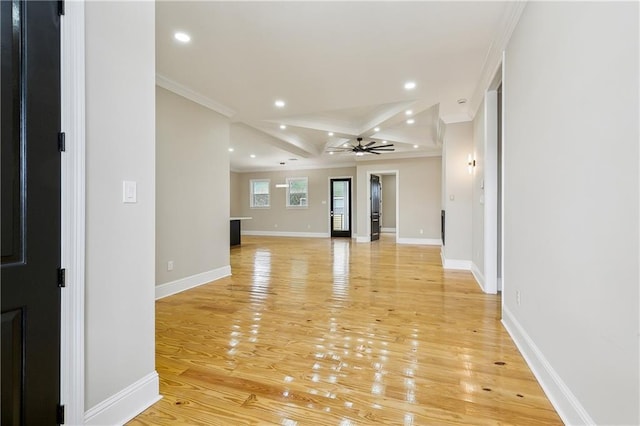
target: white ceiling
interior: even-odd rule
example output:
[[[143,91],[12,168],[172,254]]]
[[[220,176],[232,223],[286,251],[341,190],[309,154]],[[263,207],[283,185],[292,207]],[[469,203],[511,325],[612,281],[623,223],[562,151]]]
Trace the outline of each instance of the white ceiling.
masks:
[[[507,30],[510,2],[191,2],[156,2],[156,64],[158,84],[187,96],[230,117],[232,122],[230,164],[235,171],[347,165],[356,163],[354,153],[329,155],[330,149],[362,135],[366,140],[387,141],[395,145],[396,152],[358,157],[358,161],[402,156],[439,155],[438,123],[470,120],[475,112],[470,110],[490,51]],[[188,32],[192,40],[184,45],[172,37],[176,31]],[[408,109],[412,110],[415,124],[406,124]],[[416,82],[415,90],[404,90],[407,80]],[[286,101],[284,109],[273,106],[276,98]],[[465,104],[457,104],[461,97],[470,100]]]

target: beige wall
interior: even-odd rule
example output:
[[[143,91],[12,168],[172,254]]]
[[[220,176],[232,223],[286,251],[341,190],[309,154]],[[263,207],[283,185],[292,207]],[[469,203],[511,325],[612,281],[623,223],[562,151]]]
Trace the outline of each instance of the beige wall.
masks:
[[[389,228],[396,229],[396,175],[381,175],[382,199],[382,228]]]
[[[154,280],[155,226],[155,14],[154,4],[147,2],[85,2],[86,82],[86,259],[85,292],[85,407],[87,411],[144,378],[153,376],[155,368]],[[122,180],[137,181],[137,204],[122,204]],[[149,392],[136,393],[136,403],[143,406],[158,396],[156,377],[144,386]],[[113,423],[104,418],[93,421]]]
[[[241,195],[239,191],[241,175],[236,172],[230,172],[230,217],[237,217],[242,216],[242,199]]]
[[[242,216],[248,216],[254,219],[242,221],[242,231],[266,233],[308,233],[328,236],[330,231],[329,226],[329,178],[334,177],[352,177],[352,200],[356,200],[356,187],[355,182],[356,168],[341,168],[285,171],[237,173],[238,179],[232,180],[231,191],[239,196],[241,208],[238,214]],[[276,183],[285,183],[287,177],[307,177],[309,186],[308,208],[286,208],[286,188],[275,188]],[[250,179],[270,179],[271,201],[271,208],[250,208]],[[357,211],[354,201],[352,205],[352,214],[355,219]],[[351,226],[356,226],[354,220]]]
[[[639,112],[639,6],[637,2],[528,2],[507,47],[504,86],[504,230],[503,321],[509,326],[567,424],[640,425],[639,324]]]
[[[156,285],[212,271],[229,265],[229,213],[230,209],[228,148],[229,144],[229,121],[224,116],[157,86],[156,91],[157,136],[156,197]],[[174,268],[171,272],[167,270],[167,261],[174,261]]]
[[[399,231],[396,235],[399,242],[416,242],[430,240],[440,240],[441,161],[441,157],[425,157],[406,159],[359,162],[357,166],[358,178],[358,241],[367,241],[370,237],[370,221],[368,215],[369,174],[383,174],[391,172],[397,172],[396,176],[398,188],[397,196],[399,213],[396,222],[396,227]]]

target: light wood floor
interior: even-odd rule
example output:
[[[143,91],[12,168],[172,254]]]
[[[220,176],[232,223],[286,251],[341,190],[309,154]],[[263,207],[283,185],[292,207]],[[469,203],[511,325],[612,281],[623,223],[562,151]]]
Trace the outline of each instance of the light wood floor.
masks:
[[[315,239],[243,237],[242,247],[231,248],[232,276],[156,302],[157,365],[163,399],[131,421],[129,425],[354,425],[377,424],[402,425],[488,424],[545,425],[562,423],[500,322],[500,297],[483,294],[469,272],[445,272],[440,266],[440,247],[397,245],[388,237],[370,244],[357,244],[345,239]]]

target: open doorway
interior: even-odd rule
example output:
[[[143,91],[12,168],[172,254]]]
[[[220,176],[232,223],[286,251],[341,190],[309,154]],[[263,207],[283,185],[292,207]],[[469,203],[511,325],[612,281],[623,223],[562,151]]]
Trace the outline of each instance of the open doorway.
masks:
[[[383,174],[380,176],[381,180],[381,217],[380,221],[381,227],[380,234],[396,234],[396,225],[397,221],[396,214],[396,178],[395,174]]]
[[[372,241],[372,237],[374,230],[372,220],[376,214],[372,209],[372,203],[373,195],[371,182],[377,178],[379,187],[379,196],[380,200],[379,209],[377,213],[378,225],[378,238],[380,238],[380,234],[384,232],[384,211],[393,210],[395,219],[395,241],[397,242],[399,238],[401,225],[399,204],[400,196],[400,174],[398,169],[387,169],[366,171],[366,181],[358,184],[361,189],[366,192],[366,215],[361,216],[358,223],[367,227],[361,231],[358,227],[358,242],[367,242]],[[395,196],[390,199],[385,198],[385,191]],[[386,180],[392,176],[396,179]],[[360,220],[366,220],[361,223]]]

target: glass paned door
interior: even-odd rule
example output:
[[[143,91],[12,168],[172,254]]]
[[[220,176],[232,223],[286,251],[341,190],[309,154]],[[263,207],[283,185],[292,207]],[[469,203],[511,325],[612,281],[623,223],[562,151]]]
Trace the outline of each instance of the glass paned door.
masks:
[[[331,204],[330,208],[331,232],[332,237],[351,237],[351,178],[344,178],[342,179],[331,179]]]

